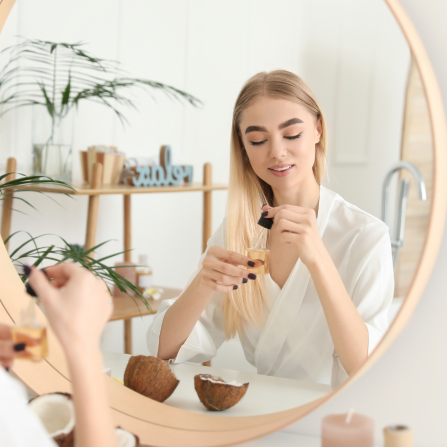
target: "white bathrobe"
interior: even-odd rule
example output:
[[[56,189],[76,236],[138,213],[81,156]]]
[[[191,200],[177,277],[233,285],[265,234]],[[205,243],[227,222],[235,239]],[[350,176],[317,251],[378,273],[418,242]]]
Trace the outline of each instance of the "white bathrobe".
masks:
[[[271,312],[265,307],[265,318],[261,327],[245,325],[238,334],[247,360],[256,367],[259,374],[309,381],[337,386],[348,377],[337,356],[324,313],[314,284],[306,266],[298,259],[282,289],[266,274],[263,278],[272,305]],[[389,229],[383,222],[349,203],[330,190],[321,185],[317,225],[324,244],[336,267],[348,293],[365,323],[369,334],[368,355],[374,349],[388,328],[388,311],[392,301],[394,288],[394,279]],[[216,291],[187,339],[172,362],[202,362],[212,359],[225,340],[223,311],[221,305],[223,294]],[[176,300],[172,299],[162,302],[147,334],[147,342],[150,354],[157,356],[160,332],[166,311]],[[208,246],[224,246],[224,225],[223,223],[208,241]],[[189,280],[188,285],[200,270],[204,254],[196,270]]]

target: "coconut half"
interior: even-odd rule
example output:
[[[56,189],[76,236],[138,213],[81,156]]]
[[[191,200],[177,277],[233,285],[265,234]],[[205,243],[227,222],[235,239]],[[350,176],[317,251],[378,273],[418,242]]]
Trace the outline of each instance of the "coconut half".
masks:
[[[115,430],[118,441],[118,443],[119,447],[138,447],[140,446],[139,437],[119,427],[115,429]]]
[[[143,395],[159,402],[165,401],[174,391],[178,385],[179,381],[171,370],[168,364],[164,361],[152,356],[145,356],[139,355],[130,357],[124,375],[124,385],[129,388]]]
[[[36,414],[49,434],[59,447],[74,447],[75,412],[71,394],[65,393],[52,393],[39,396],[30,400],[29,405],[30,409]],[[139,437],[119,427],[118,426],[115,430],[119,447],[140,447]]]
[[[29,404],[30,409],[37,415],[47,431],[50,437],[61,447],[70,447],[74,446],[74,436],[75,414],[74,407],[71,394],[65,393],[52,393],[39,396],[31,400]]]
[[[249,383],[242,384],[235,382],[226,383],[222,378],[213,376],[208,374],[199,374],[194,377],[194,386],[200,400],[207,409],[214,411],[221,411],[229,409],[238,403],[246,393]]]

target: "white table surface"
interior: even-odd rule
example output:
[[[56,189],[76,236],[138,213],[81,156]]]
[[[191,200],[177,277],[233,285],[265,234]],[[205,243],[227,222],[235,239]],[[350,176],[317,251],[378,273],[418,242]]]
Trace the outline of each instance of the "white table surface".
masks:
[[[330,387],[325,385],[310,383],[223,369],[203,366],[199,364],[186,363],[175,365],[170,365],[180,382],[177,388],[165,404],[200,413],[204,413],[218,417],[225,416],[257,415],[270,413],[298,406],[322,396],[330,391]],[[219,376],[227,381],[250,382],[249,387],[245,396],[236,406],[222,412],[212,412],[205,409],[200,402],[194,389],[193,376],[200,373],[206,373]],[[282,431],[276,432],[258,439],[237,445],[239,447],[321,447],[321,438],[305,436],[287,432],[287,428]],[[111,369],[112,377],[122,380],[130,355],[103,351],[104,366]]]
[[[237,447],[321,447],[321,438],[304,436],[291,433],[288,433],[283,431],[279,431],[253,441],[247,442],[248,443],[237,444]]]
[[[256,374],[203,366],[202,364],[185,363],[174,365],[170,365],[172,370],[180,382],[175,391],[164,403],[174,407],[218,417],[233,416],[247,416],[267,414],[285,410],[299,406],[326,395],[331,389],[328,385],[319,384]],[[220,377],[228,382],[235,380],[240,383],[250,382],[248,389],[242,400],[235,406],[225,411],[219,412],[212,412],[206,409],[201,403],[194,388],[194,375],[205,373]],[[111,369],[111,376],[123,381],[124,372],[131,355],[108,352],[103,352],[104,366]]]

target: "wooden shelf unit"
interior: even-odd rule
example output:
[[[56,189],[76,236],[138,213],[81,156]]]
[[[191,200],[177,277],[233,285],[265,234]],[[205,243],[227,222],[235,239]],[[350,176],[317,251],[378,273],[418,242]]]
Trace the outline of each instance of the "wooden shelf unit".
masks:
[[[132,239],[131,226],[131,194],[138,194],[194,192],[203,191],[203,228],[202,251],[205,251],[207,242],[211,234],[212,198],[212,190],[226,190],[229,186],[222,184],[212,184],[212,166],[209,162],[204,165],[203,178],[203,183],[194,183],[177,186],[151,187],[137,187],[123,184],[107,185],[102,185],[102,167],[101,163],[95,163],[92,172],[92,179],[90,184],[73,184],[74,190],[66,188],[56,188],[44,184],[30,187],[19,187],[8,190],[8,199],[4,204],[1,225],[1,235],[3,240],[10,236],[11,220],[11,210],[13,202],[13,193],[21,190],[73,195],[89,195],[87,221],[86,226],[85,249],[89,249],[96,245],[96,238],[100,195],[118,194],[123,196],[124,244],[124,262],[131,262]],[[131,298],[114,297],[114,311],[110,321],[124,319],[124,349],[126,354],[132,354],[132,332],[131,319],[136,316],[148,315],[156,312],[161,301],[178,296],[181,290],[161,286],[165,292],[160,300],[148,300],[153,312],[148,312],[144,304],[137,299],[138,309]],[[16,171],[16,162],[15,158],[8,158],[6,173]]]
[[[206,185],[195,182],[190,184],[186,184],[182,186],[145,187],[137,187],[123,184],[113,185],[101,185],[97,188],[92,188],[91,184],[76,184],[72,185],[75,189],[74,191],[63,187],[57,188],[45,185],[29,187],[20,187],[14,188],[14,191],[25,190],[30,191],[28,190],[50,193],[63,193],[71,195],[86,195],[90,196],[118,194],[124,195],[141,194],[158,193],[189,192],[200,191],[207,192],[215,190],[224,190],[228,188],[228,186],[223,184],[214,184]]]

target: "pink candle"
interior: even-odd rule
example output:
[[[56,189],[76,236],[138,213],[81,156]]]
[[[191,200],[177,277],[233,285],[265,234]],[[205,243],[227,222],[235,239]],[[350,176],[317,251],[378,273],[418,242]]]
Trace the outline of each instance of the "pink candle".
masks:
[[[355,414],[335,414],[326,416],[322,421],[322,447],[373,447],[374,437],[374,424],[372,419],[362,415],[353,413]]]
[[[136,268],[133,263],[129,262],[116,262],[114,265],[118,267],[114,270],[124,278],[136,286]],[[129,296],[124,292],[121,292],[115,285],[113,291],[113,296],[118,297],[125,297]],[[130,296],[134,296],[133,292],[129,291]],[[121,266],[128,266],[126,267],[119,267]]]

